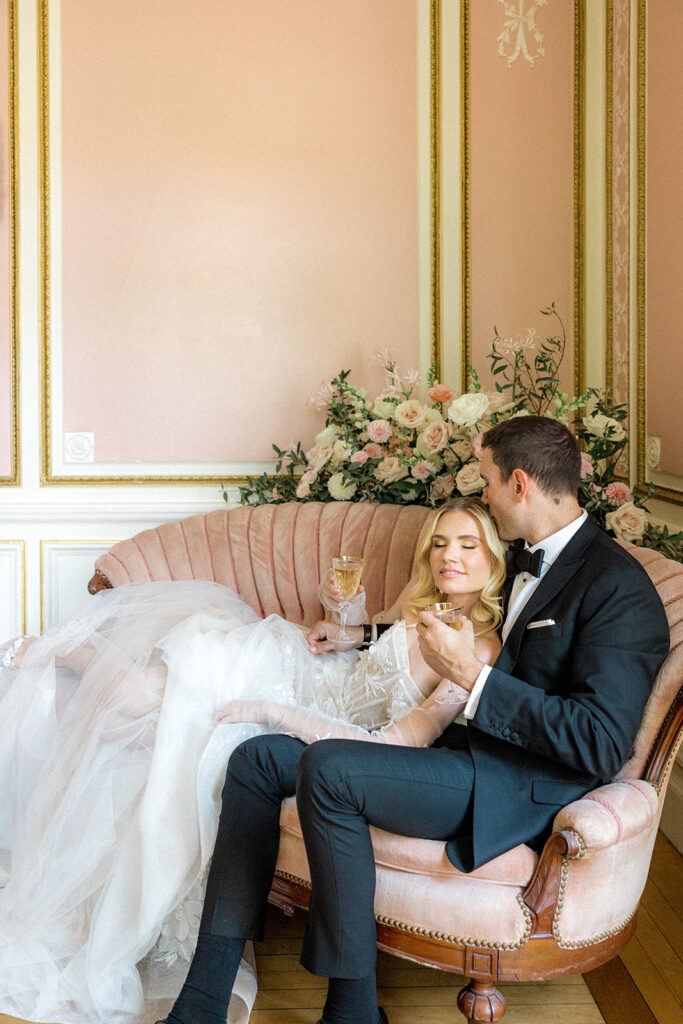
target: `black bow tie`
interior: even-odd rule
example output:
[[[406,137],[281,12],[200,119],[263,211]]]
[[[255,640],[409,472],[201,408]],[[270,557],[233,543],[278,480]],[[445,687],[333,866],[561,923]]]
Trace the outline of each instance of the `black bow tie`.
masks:
[[[532,553],[529,549],[522,547],[516,547],[514,546],[509,548],[506,554],[506,568],[508,577],[513,577],[520,573],[526,573],[539,578],[543,561],[544,553],[543,549],[539,549]]]

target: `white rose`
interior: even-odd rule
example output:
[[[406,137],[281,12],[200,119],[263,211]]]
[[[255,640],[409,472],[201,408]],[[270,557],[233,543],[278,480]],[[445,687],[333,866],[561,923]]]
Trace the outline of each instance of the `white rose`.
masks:
[[[332,458],[336,462],[342,461],[348,458],[351,454],[352,450],[344,440],[340,439],[334,442]]]
[[[391,419],[397,404],[397,399],[391,396],[385,395],[379,395],[375,400],[372,411],[374,416],[381,419]]]
[[[612,418],[598,413],[583,417],[583,424],[590,433],[597,437],[613,441],[619,441],[625,438],[625,431],[619,422]]]
[[[340,437],[340,429],[336,426],[332,424],[327,426],[315,436],[315,440],[317,444],[334,444],[336,440]]]
[[[349,500],[355,493],[357,489],[356,483],[345,475],[343,472],[337,472],[331,476],[327,483],[327,487],[330,494],[335,500]]]
[[[409,470],[405,464],[396,456],[390,456],[383,459],[377,466],[374,471],[375,478],[382,483],[388,484],[396,482],[408,475]]]
[[[648,523],[648,516],[644,509],[635,506],[633,502],[629,502],[606,514],[606,525],[608,529],[612,530],[617,538],[635,543],[641,539]]]
[[[418,437],[416,443],[416,449],[420,454],[426,458],[435,453],[443,450],[448,442],[449,436],[449,430],[448,426],[443,419],[439,418],[430,423],[422,432]]]
[[[419,428],[424,423],[425,415],[425,411],[420,402],[414,399],[410,399],[403,402],[396,406],[394,413],[394,417],[397,423],[405,427],[412,428]]]
[[[438,421],[443,419],[439,409],[429,406],[424,409],[424,424],[427,425],[433,422]]]
[[[489,407],[489,397],[484,393],[466,393],[453,401],[450,406],[447,415],[453,422],[462,426],[471,426],[482,417]]]
[[[463,466],[457,474],[455,479],[456,487],[461,495],[467,495],[484,488],[485,482],[479,474],[479,462],[471,462]]]

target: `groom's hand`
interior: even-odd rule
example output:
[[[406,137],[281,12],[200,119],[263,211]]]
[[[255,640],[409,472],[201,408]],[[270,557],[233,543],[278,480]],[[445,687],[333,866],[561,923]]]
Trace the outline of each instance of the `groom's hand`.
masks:
[[[416,628],[420,652],[425,662],[443,678],[450,679],[470,692],[483,666],[476,655],[474,647],[474,629],[471,621],[462,615],[460,628],[454,629],[440,621],[427,611],[421,611]]]
[[[307,636],[307,643],[312,654],[323,654],[333,651],[343,651],[359,647],[363,641],[363,626],[347,626],[346,631],[351,640],[344,642],[336,639],[340,630],[340,624],[322,620],[316,624]]]

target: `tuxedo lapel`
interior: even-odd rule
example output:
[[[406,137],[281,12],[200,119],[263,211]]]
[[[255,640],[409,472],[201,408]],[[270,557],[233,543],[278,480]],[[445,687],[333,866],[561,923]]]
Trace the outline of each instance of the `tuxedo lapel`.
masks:
[[[543,577],[518,616],[505,642],[496,662],[496,666],[509,673],[516,662],[527,625],[541,609],[566,587],[571,579],[584,563],[586,550],[596,535],[598,528],[589,517],[569,542]],[[506,611],[509,598],[509,592],[503,597]]]

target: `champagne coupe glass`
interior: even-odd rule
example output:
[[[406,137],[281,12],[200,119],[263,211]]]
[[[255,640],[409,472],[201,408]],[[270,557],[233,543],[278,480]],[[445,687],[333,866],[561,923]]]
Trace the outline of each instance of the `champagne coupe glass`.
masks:
[[[360,582],[364,564],[364,560],[361,556],[345,555],[339,555],[332,559],[334,581],[342,596],[342,601],[340,605],[340,630],[335,640],[343,642],[352,642],[353,638],[346,633],[346,623],[349,604],[350,599],[356,594]]]
[[[461,617],[463,611],[462,607],[450,602],[439,602],[427,606],[425,610],[429,612],[436,618],[455,629],[460,629],[462,624]],[[449,680],[446,692],[441,696],[435,698],[436,703],[447,704],[461,703],[462,698],[453,681]]]

